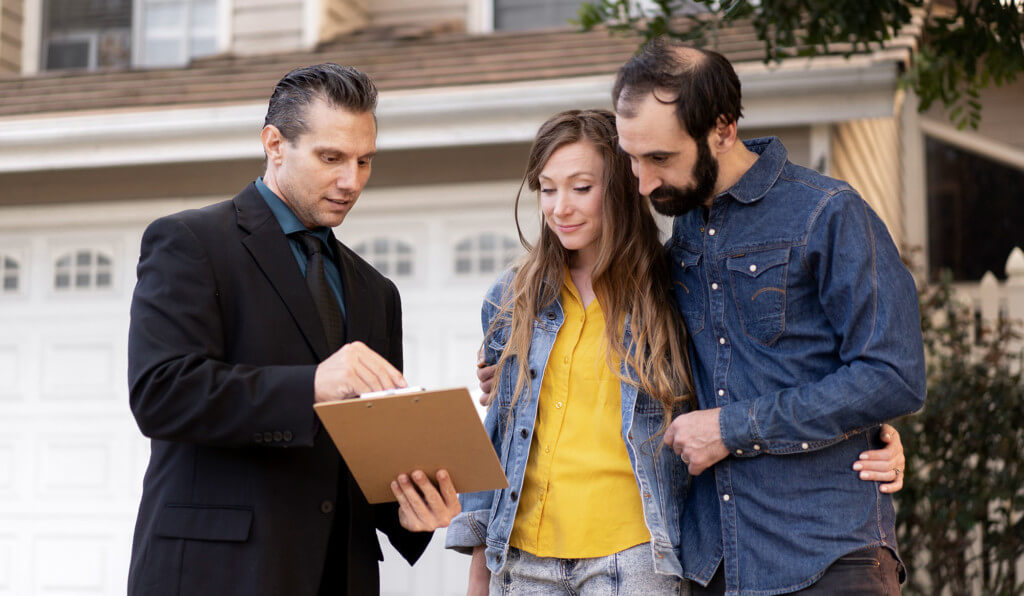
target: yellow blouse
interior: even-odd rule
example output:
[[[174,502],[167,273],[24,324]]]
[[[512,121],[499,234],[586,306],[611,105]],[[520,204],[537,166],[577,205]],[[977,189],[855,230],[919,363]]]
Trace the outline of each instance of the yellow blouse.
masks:
[[[649,541],[650,535],[644,520],[640,494],[621,433],[621,391],[619,379],[607,365],[603,313],[596,299],[585,308],[568,272],[560,294],[565,317],[549,356],[540,391],[537,417],[519,504],[510,540],[512,546],[538,556],[566,558],[582,558],[606,556]]]

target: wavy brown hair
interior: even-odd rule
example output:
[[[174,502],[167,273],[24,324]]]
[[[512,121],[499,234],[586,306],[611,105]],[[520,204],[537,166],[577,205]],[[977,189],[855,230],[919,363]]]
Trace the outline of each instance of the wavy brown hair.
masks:
[[[605,315],[604,339],[610,368],[621,378],[663,403],[666,422],[677,405],[693,396],[686,351],[687,335],[671,294],[668,266],[648,201],[640,195],[627,155],[618,149],[614,114],[605,110],[570,110],[553,116],[541,126],[532,145],[525,174],[515,201],[517,230],[527,253],[519,262],[488,332],[488,338],[502,327],[509,327],[507,343],[497,362],[496,388],[505,362],[515,356],[519,368],[512,400],[514,404],[529,377],[527,358],[537,314],[557,299],[572,252],[564,248],[554,233],[542,222],[539,240],[534,247],[524,237],[517,213],[524,186],[538,194],[541,172],[556,149],[575,143],[590,143],[601,156],[604,164],[601,227],[597,261],[591,274],[594,293]],[[613,354],[635,371],[635,378],[624,377],[612,363]],[[633,339],[628,347],[623,345],[622,325],[628,314]]]

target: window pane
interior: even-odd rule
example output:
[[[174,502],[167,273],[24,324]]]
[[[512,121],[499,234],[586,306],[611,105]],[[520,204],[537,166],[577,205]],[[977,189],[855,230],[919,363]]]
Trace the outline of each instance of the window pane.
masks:
[[[461,274],[465,274],[470,272],[471,268],[471,264],[468,258],[461,257],[456,260],[456,273]]]
[[[184,28],[185,12],[185,7],[184,3],[179,3],[148,3],[144,9],[144,26],[149,34],[158,29],[172,29],[183,32]]]
[[[77,273],[75,276],[75,287],[80,288],[86,288],[90,286],[91,278],[90,273]]]
[[[58,273],[55,277],[55,287],[59,289],[64,289],[70,287],[70,277],[68,273]]]
[[[482,273],[487,273],[495,271],[495,262],[494,258],[489,256],[485,256],[480,258],[479,263],[479,271]]]
[[[412,273],[412,262],[403,260],[398,262],[397,267],[397,275],[404,276],[410,276]]]
[[[10,258],[5,257],[4,262],[4,268],[8,270],[17,270],[18,266],[17,262]]]
[[[51,40],[47,47],[46,70],[85,68],[89,67],[91,43],[87,40]]]
[[[217,51],[216,39],[211,37],[193,37],[190,48],[190,57],[198,57],[211,55],[216,53]]]
[[[377,238],[373,240],[374,249],[374,253],[380,255],[384,255],[388,254],[389,250],[389,241],[385,238]]]
[[[67,255],[62,257],[58,260],[56,264],[58,268],[66,268],[70,267],[71,259],[71,255]]]
[[[3,283],[3,287],[4,291],[13,291],[17,290],[18,284],[18,278],[15,276],[8,276],[4,278]]]
[[[97,287],[110,287],[112,279],[110,272],[98,272],[96,278],[96,283]]]
[[[485,250],[490,250],[495,248],[496,244],[496,236],[489,234],[479,236],[479,245],[480,249]]]
[[[92,261],[92,253],[84,251],[79,251],[76,256],[76,265],[81,266],[89,266]]]
[[[211,0],[200,0],[193,3],[190,18],[190,29],[193,31],[215,29],[217,20],[217,9],[216,2]]]
[[[100,265],[110,265],[111,261],[109,257],[102,255],[98,255],[97,258],[97,263]]]
[[[181,49],[183,41],[179,40],[148,40],[144,47],[144,63],[151,66],[172,65],[180,63],[182,54]]]

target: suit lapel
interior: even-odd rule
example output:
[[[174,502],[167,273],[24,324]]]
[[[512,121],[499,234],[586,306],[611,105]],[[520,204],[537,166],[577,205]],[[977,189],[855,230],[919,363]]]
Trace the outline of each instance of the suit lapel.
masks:
[[[250,183],[234,200],[239,226],[249,234],[242,239],[244,245],[281,298],[318,359],[322,361],[330,355],[325,333],[314,303],[286,238],[273,214],[254,185]]]

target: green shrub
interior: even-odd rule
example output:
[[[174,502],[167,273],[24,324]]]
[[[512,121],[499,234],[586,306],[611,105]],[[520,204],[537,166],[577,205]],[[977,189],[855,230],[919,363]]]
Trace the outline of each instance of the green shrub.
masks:
[[[903,557],[911,573],[904,589],[907,594],[940,594],[944,589],[951,594],[1015,595],[1024,593],[1024,578],[1016,572],[1024,550],[1024,384],[1022,378],[1021,323],[1001,316],[995,321],[979,321],[970,308],[955,300],[948,273],[939,282],[919,287],[923,332],[928,369],[928,396],[924,410],[899,422],[908,462],[904,490],[897,495],[897,532]]]

